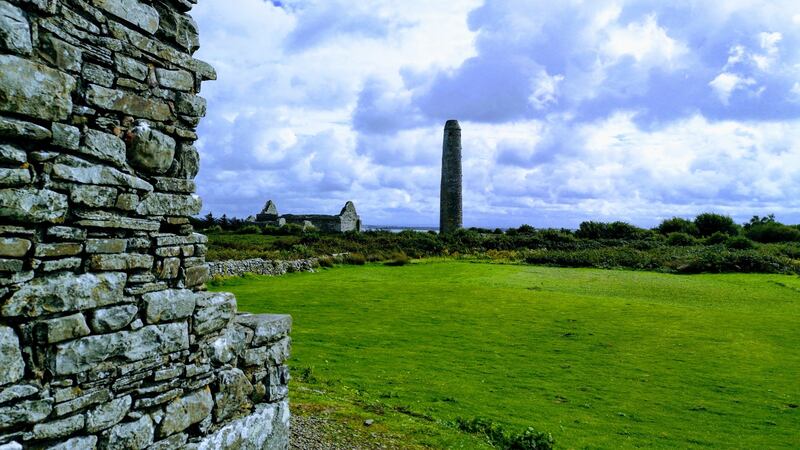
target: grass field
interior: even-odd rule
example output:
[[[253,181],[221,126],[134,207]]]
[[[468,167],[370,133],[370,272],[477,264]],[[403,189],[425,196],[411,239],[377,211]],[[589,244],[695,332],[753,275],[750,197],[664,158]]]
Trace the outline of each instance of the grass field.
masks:
[[[741,274],[676,276],[656,273],[433,261],[399,267],[374,265],[338,267],[311,274],[233,279],[213,288],[236,293],[241,311],[291,313],[294,318],[291,398],[296,411],[328,409],[357,426],[365,416],[376,419],[375,431],[399,438],[406,444],[447,448],[478,448],[482,439],[457,431],[454,418],[486,417],[514,431],[529,426],[552,433],[559,448],[681,448],[704,447],[747,448],[798,448],[800,441],[800,278],[791,276]]]

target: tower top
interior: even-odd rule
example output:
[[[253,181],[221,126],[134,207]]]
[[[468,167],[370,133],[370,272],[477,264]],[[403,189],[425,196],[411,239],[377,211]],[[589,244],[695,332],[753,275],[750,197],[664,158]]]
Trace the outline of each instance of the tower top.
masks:
[[[458,120],[457,120],[452,119],[447,121],[445,125],[445,129],[461,129]]]

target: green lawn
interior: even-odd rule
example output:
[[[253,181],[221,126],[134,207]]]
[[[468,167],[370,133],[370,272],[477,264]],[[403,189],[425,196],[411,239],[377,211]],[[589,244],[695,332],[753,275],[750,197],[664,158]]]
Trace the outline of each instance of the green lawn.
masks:
[[[290,313],[294,316],[292,401],[301,409],[336,408],[355,418],[374,417],[379,431],[402,434],[407,443],[452,448],[474,448],[482,443],[477,438],[457,432],[452,424],[455,418],[487,417],[515,431],[528,426],[553,433],[560,448],[656,447],[797,448],[800,444],[800,284],[800,278],[792,276],[741,274],[676,276],[656,273],[432,261],[402,267],[352,266],[323,270],[319,273],[233,279],[213,288],[236,293],[241,311]]]

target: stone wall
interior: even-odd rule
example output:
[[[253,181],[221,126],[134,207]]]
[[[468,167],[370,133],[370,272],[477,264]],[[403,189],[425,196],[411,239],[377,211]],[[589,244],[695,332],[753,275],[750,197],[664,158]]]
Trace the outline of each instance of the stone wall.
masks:
[[[259,258],[242,260],[231,260],[207,262],[210,277],[219,276],[225,277],[234,276],[241,276],[248,273],[259,275],[264,275],[277,276],[295,272],[313,272],[317,262],[317,258],[292,260],[267,260]]]
[[[289,415],[287,395],[290,316],[238,315],[232,294],[207,292],[206,237],[194,233],[187,217],[198,213],[201,205],[193,181],[199,166],[195,130],[207,106],[197,94],[202,81],[216,78],[212,67],[190,56],[198,47],[197,25],[187,14],[196,0],[0,0],[0,368],[0,448],[74,449],[287,448]]]

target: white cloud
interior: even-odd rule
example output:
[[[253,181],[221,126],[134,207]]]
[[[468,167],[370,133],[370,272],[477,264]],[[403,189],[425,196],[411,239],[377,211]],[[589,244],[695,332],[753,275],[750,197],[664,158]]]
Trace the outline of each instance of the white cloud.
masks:
[[[544,109],[548,106],[557,103],[559,92],[559,85],[564,79],[564,75],[548,75],[546,71],[542,70],[532,81],[532,92],[528,99],[530,104],[534,106],[538,111]]]
[[[633,57],[638,63],[650,66],[658,66],[666,68],[673,68],[677,63],[679,59],[688,53],[686,45],[672,38],[667,34],[667,30],[659,25],[655,15],[650,14],[640,22],[632,22],[623,27],[612,27],[608,33],[608,39],[603,48],[605,54],[613,59],[617,59],[624,56]]]
[[[720,101],[727,106],[732,95],[735,91],[757,84],[755,80],[751,78],[743,78],[736,74],[726,72],[722,72],[715,79],[708,83],[718,96]]]
[[[220,81],[205,84],[202,93],[209,101],[209,116],[201,123],[199,145],[203,162],[198,184],[207,211],[243,217],[257,212],[267,198],[275,199],[281,212],[336,212],[346,200],[354,200],[366,223],[434,225],[437,221],[442,117],[456,111],[463,127],[466,224],[508,227],[526,222],[539,226],[574,226],[586,219],[624,219],[647,225],[664,215],[691,214],[710,209],[738,214],[792,213],[800,222],[800,178],[790,169],[800,165],[800,123],[787,103],[791,97],[800,105],[797,52],[789,52],[800,39],[796,26],[786,26],[800,15],[797,2],[744,0],[688,7],[630,0],[566,1],[525,0],[375,1],[351,4],[338,0],[291,0],[281,9],[261,0],[237,0],[235,9],[225,0],[202,0],[192,13],[201,25],[202,50],[196,55],[217,67]],[[422,97],[439,80],[443,88],[434,96]],[[427,111],[421,99],[435,103]],[[741,103],[762,97],[763,103]]]

